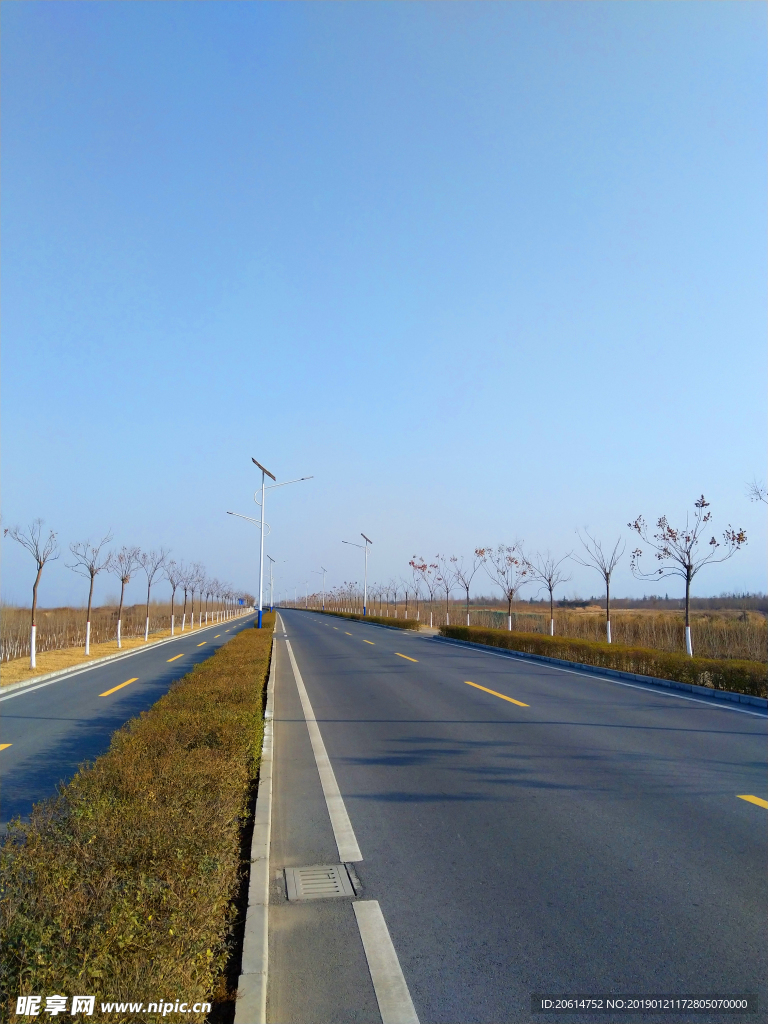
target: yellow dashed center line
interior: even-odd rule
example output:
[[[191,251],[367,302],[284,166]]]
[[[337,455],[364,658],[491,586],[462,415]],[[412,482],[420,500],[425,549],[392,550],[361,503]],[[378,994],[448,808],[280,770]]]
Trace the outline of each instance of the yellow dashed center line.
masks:
[[[364,642],[371,645],[375,645],[374,642],[369,641],[367,640],[363,640],[363,642]]]
[[[214,636],[214,638],[218,638],[222,635],[220,634],[218,634]]]
[[[171,658],[167,659],[168,663],[172,662],[184,656],[184,654],[183,653],[175,656]]]
[[[8,748],[13,744],[9,743],[4,743],[6,744],[0,744],[0,750],[3,750]]]
[[[138,677],[134,677],[119,685],[99,695],[102,697],[105,697],[109,695],[138,680]]]
[[[529,705],[487,688],[469,681],[465,681],[466,685],[469,685],[495,696],[522,707],[529,707]]]
[[[753,795],[738,795],[738,798],[757,805],[764,808],[768,809],[768,800],[763,799]]]
[[[352,636],[354,634],[348,633],[350,632],[345,631],[346,635],[348,635]]]
[[[204,641],[196,645],[199,647],[205,645],[206,641]]]
[[[405,655],[398,652],[395,652],[397,656],[403,658],[412,662],[417,662],[417,659],[415,659]]]

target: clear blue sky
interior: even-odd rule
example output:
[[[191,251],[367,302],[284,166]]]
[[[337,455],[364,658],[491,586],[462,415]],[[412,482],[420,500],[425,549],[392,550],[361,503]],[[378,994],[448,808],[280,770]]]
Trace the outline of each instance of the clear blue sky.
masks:
[[[523,539],[529,549],[569,550],[581,525],[613,538],[638,514],[680,522],[700,492],[711,500],[718,533],[730,522],[750,533],[747,551],[698,578],[697,593],[766,589],[766,515],[744,496],[748,480],[766,477],[766,4],[656,2],[374,3],[4,2],[2,8],[3,525],[44,517],[64,545],[112,529],[117,543],[162,544],[242,587],[256,587],[257,531],[224,510],[255,514],[253,454],[282,479],[314,473],[315,480],[277,492],[267,513],[283,585],[302,585],[322,563],[331,584],[362,577],[360,553],[339,543],[364,531],[375,541],[370,574],[377,580],[404,572],[411,554],[469,553],[476,545]],[[7,538],[3,545],[3,598],[28,601],[32,561]],[[84,600],[84,585],[61,558],[43,578],[42,603]],[[577,567],[564,594],[599,592],[598,578]],[[624,561],[615,592],[643,593]],[[96,596],[116,591],[104,580]]]

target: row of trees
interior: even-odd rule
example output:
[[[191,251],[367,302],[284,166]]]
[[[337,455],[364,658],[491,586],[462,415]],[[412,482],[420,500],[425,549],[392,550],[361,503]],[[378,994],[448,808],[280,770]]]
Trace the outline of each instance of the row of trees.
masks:
[[[420,603],[428,600],[431,627],[435,600],[445,601],[446,623],[450,623],[450,600],[457,591],[463,594],[466,604],[466,621],[470,623],[470,590],[479,572],[485,575],[501,592],[507,604],[508,629],[512,631],[512,607],[523,587],[532,584],[548,596],[550,611],[550,635],[554,635],[554,605],[556,588],[569,581],[568,562],[572,561],[597,572],[602,579],[606,597],[606,641],[611,644],[611,582],[614,571],[625,553],[626,545],[621,538],[608,545],[585,529],[583,534],[577,530],[580,548],[558,557],[549,552],[527,555],[521,542],[476,548],[472,557],[436,555],[432,562],[415,555],[408,561],[412,577],[368,587],[374,602],[378,599],[380,608],[386,599],[388,615],[390,601],[397,603],[399,593],[404,595],[406,619],[410,600],[414,602],[416,619],[420,618]],[[692,581],[704,566],[730,559],[747,541],[745,530],[727,527],[720,541],[713,535],[706,540],[712,515],[703,494],[695,503],[693,513],[688,515],[684,527],[673,527],[665,516],[660,516],[651,530],[641,516],[629,523],[628,528],[640,538],[658,564],[651,570],[644,570],[644,547],[635,547],[630,556],[630,568],[636,579],[657,580],[679,576],[685,585],[685,640],[687,654],[693,655],[690,625],[690,592]],[[347,583],[329,592],[330,602],[338,608],[353,608],[357,598],[357,583]],[[764,490],[752,499],[765,501]]]
[[[149,639],[149,615],[152,586],[163,579],[171,586],[171,636],[175,636],[175,603],[177,594],[183,593],[182,633],[186,628],[188,602],[191,614],[190,629],[195,627],[195,595],[198,597],[198,624],[208,623],[209,613],[215,621],[231,617],[240,602],[253,602],[251,597],[209,575],[200,563],[189,564],[170,558],[170,552],[164,548],[143,550],[136,546],[123,546],[117,550],[107,548],[113,538],[110,532],[96,542],[86,541],[69,544],[71,560],[67,565],[72,571],[86,578],[89,583],[86,616],[86,632],[85,653],[90,656],[91,615],[95,580],[100,573],[107,572],[116,576],[121,585],[116,627],[117,647],[122,648],[122,615],[126,585],[138,574],[142,573],[147,583],[144,641]],[[56,534],[52,530],[44,537],[43,521],[37,518],[28,527],[8,527],[4,532],[28,551],[36,562],[36,572],[32,595],[30,650],[30,668],[36,668],[36,616],[39,584],[45,564],[58,558],[61,554]]]

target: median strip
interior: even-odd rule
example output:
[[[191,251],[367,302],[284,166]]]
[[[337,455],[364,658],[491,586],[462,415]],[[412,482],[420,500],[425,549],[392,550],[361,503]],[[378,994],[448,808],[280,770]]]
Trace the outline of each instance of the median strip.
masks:
[[[128,685],[138,680],[139,677],[134,677],[105,692],[99,695],[102,697],[105,697],[110,695]]]
[[[529,707],[529,705],[519,701],[500,693],[470,681],[465,681],[466,685],[472,686],[478,689],[519,706],[524,707]]]
[[[738,798],[764,808],[768,809],[768,800],[763,799],[753,795],[738,795]]]

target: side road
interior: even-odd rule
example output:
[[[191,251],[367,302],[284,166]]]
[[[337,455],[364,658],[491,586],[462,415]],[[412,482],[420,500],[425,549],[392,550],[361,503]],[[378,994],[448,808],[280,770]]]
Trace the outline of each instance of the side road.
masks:
[[[63,668],[29,677],[10,683],[0,684],[0,700],[2,695],[45,682],[90,669],[96,666],[126,658],[141,653],[154,647],[194,636],[207,630],[224,627],[233,623],[253,612],[246,612],[226,620],[209,625],[199,626],[184,632],[178,631],[173,635],[137,644],[115,653],[94,658],[86,658],[84,653],[80,659]]]
[[[53,795],[58,783],[70,779],[80,763],[98,756],[108,748],[112,733],[126,722],[148,708],[165,693],[175,680],[206,659],[240,631],[253,623],[254,614],[165,641],[101,664],[80,668],[53,679],[30,683],[11,692],[1,691],[2,713],[0,724],[0,780],[2,786],[2,803],[0,807],[0,828],[17,815],[27,816],[35,802]]]

